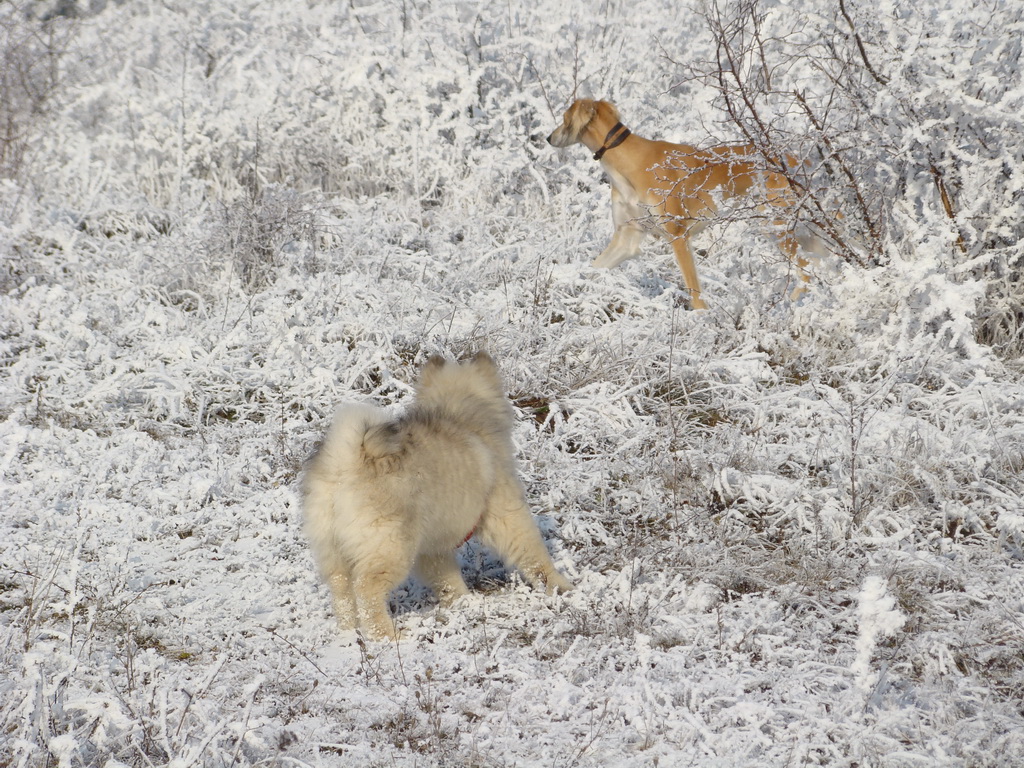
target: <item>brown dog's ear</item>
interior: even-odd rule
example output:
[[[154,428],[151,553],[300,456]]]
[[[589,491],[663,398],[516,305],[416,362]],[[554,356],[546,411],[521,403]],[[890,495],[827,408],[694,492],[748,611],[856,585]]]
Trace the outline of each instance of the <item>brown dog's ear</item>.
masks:
[[[593,100],[581,99],[572,103],[563,116],[562,125],[548,138],[549,142],[558,147],[565,147],[578,142],[596,113]]]
[[[600,114],[604,121],[613,124],[620,122],[620,116],[616,107],[611,101],[602,101],[594,102],[595,114]]]
[[[588,99],[579,99],[573,106],[573,121],[574,125],[581,133],[597,113],[597,108],[598,102]]]

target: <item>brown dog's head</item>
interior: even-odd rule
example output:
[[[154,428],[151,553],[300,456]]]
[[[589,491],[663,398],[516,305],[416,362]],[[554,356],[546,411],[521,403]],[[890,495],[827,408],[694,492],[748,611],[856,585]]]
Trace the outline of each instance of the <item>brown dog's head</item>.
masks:
[[[606,101],[598,101],[587,99],[578,99],[566,111],[563,116],[562,125],[555,129],[548,138],[548,142],[555,147],[564,148],[583,141],[583,137],[592,123],[608,124],[605,130],[619,121],[619,115],[614,105]],[[604,136],[602,132],[600,139]]]

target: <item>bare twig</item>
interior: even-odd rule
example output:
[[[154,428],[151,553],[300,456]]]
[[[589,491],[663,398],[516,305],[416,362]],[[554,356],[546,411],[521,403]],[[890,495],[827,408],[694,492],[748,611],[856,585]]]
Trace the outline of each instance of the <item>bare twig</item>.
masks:
[[[889,85],[889,79],[878,72],[869,60],[865,46],[846,8],[844,0],[839,0],[840,11],[849,26],[859,53],[867,71],[876,82],[883,86]]]

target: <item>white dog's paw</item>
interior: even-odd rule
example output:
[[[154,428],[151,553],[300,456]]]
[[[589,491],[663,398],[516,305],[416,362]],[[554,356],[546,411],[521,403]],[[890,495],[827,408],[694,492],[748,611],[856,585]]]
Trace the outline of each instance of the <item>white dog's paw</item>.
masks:
[[[547,585],[547,594],[560,594],[570,592],[576,588],[573,584],[563,577],[559,577],[556,583]]]
[[[400,638],[401,632],[392,621],[386,625],[378,624],[360,625],[357,631],[360,638],[366,641],[386,641],[397,642]]]
[[[386,607],[381,610],[359,612],[358,631],[363,640],[397,640],[400,634]]]
[[[542,580],[544,584],[546,593],[550,595],[564,593],[574,590],[574,586],[570,581],[557,571],[552,571],[545,574]]]
[[[335,601],[333,606],[338,628],[343,632],[352,630],[356,628],[357,622],[355,608],[350,601],[344,600],[340,601]]]

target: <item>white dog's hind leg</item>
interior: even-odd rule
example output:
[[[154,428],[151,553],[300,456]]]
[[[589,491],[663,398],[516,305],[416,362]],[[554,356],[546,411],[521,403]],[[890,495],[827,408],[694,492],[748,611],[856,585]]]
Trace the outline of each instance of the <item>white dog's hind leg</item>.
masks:
[[[505,482],[499,484],[489,500],[487,510],[478,529],[478,533],[484,544],[492,548],[506,563],[519,569],[531,584],[545,586],[548,593],[570,591],[573,585],[557,571],[545,546],[535,521],[523,499],[517,483]]]
[[[328,576],[327,581],[332,593],[334,610],[340,629],[345,630],[355,629],[356,623],[356,606],[352,587],[350,574],[348,568],[339,564],[336,570]]]
[[[460,571],[455,551],[438,554],[422,554],[418,556],[415,567],[417,573],[431,588],[442,603],[446,605],[469,593]]]
[[[360,629],[373,638],[397,639],[397,632],[389,611],[388,600],[391,593],[408,575],[411,569],[411,558],[400,551],[380,550],[371,557],[354,564],[353,572],[353,587]]]

